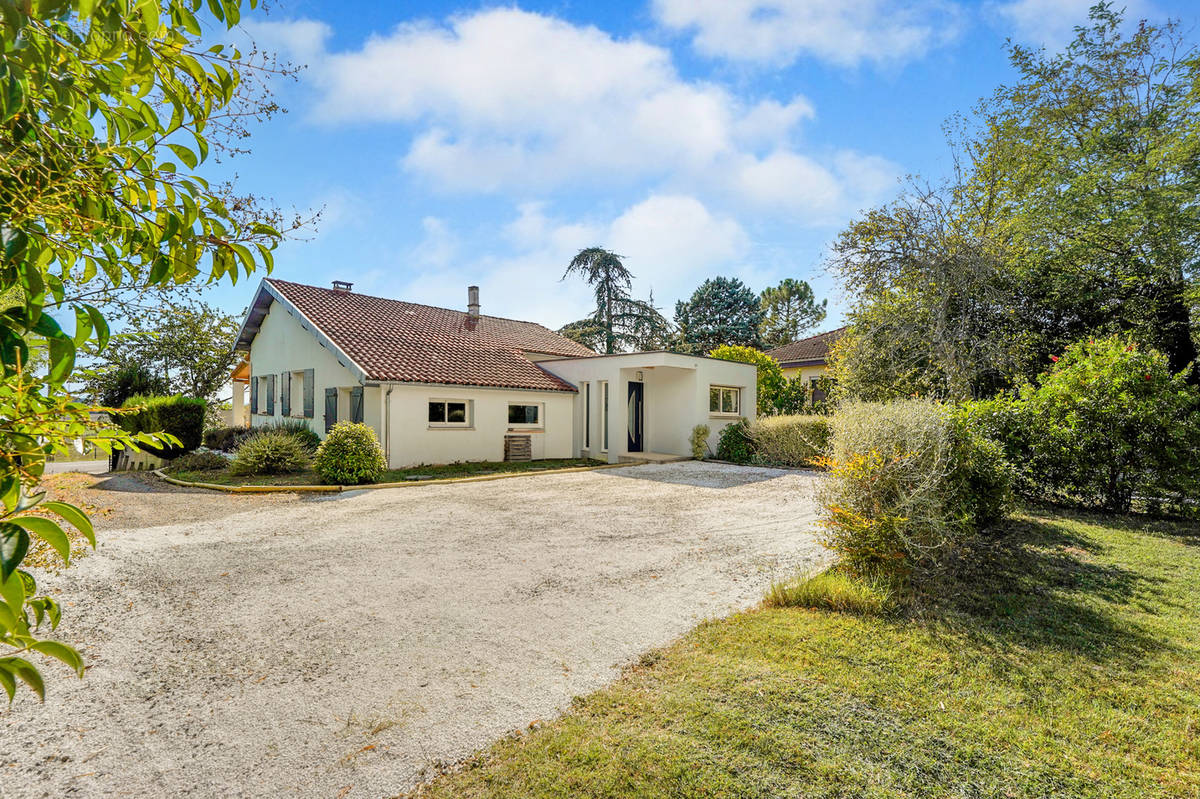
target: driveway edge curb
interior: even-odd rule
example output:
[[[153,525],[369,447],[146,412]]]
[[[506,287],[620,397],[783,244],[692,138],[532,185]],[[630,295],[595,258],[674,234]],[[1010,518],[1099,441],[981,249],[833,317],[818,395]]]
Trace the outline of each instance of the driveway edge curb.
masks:
[[[232,493],[264,494],[269,493],[338,493],[346,491],[367,490],[462,483],[472,483],[525,477],[593,471],[641,465],[645,465],[650,461],[638,461],[621,463],[547,470],[523,471],[475,476],[356,485],[282,485],[278,486],[258,485],[230,485],[185,481],[169,476],[161,468],[152,471],[156,476],[173,485]]]

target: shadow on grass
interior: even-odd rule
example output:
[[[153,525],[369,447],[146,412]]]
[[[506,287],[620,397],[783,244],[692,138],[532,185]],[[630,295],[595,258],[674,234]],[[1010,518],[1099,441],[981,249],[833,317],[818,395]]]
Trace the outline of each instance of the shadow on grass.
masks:
[[[1164,581],[1104,560],[1104,546],[1059,524],[1033,519],[1015,519],[1000,537],[982,540],[966,552],[957,575],[942,582],[931,591],[925,607],[941,623],[999,650],[1015,647],[1058,650],[1099,662],[1132,664],[1165,645],[1132,620],[1108,606],[1129,603],[1139,591]]]

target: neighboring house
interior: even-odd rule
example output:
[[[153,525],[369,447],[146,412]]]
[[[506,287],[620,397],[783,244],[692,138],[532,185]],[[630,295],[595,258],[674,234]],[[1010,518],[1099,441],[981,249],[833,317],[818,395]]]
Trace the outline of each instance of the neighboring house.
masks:
[[[356,294],[349,283],[336,282],[328,289],[268,278],[260,284],[240,330],[236,348],[247,353],[250,423],[255,427],[285,418],[302,419],[322,437],[339,420],[363,421],[377,432],[391,468],[460,461],[592,457],[614,462],[663,455],[687,456],[691,430],[699,423],[711,427],[710,446],[715,450],[719,430],[740,416],[754,417],[757,370],[750,365],[664,352],[600,356],[541,325],[479,314],[478,287],[470,287],[466,312]]]
[[[825,392],[818,388],[819,379],[827,373],[829,368],[828,362],[830,350],[847,328],[844,327],[799,340],[766,352],[779,363],[784,376],[789,379],[800,378],[810,386],[813,402],[819,402],[825,399]]]

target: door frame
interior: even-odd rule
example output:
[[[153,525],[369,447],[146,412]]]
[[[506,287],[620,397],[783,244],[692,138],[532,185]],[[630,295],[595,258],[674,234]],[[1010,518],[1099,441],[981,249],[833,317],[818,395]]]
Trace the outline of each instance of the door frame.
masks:
[[[627,398],[627,412],[630,403],[634,402],[636,397],[636,410],[632,417],[627,413],[627,419],[635,423],[627,426],[627,452],[645,452],[644,432],[645,402],[645,394],[644,381],[628,381]]]

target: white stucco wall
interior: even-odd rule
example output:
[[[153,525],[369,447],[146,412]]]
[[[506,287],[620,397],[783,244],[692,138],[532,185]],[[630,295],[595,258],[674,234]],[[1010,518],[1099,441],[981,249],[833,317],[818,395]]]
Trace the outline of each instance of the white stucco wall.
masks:
[[[628,455],[627,406],[628,384],[641,372],[644,385],[644,451],[690,456],[690,433],[697,424],[706,424],[710,427],[709,447],[715,453],[720,431],[739,416],[710,415],[708,401],[709,386],[716,385],[736,387],[741,391],[742,416],[755,419],[757,372],[753,365],[668,353],[650,352],[544,362],[543,367],[579,388],[585,381],[592,384],[592,446],[587,454],[614,462]],[[610,445],[607,452],[602,452],[601,397],[600,383],[608,380],[610,387]],[[577,453],[584,451],[581,409],[577,409],[575,418],[579,420],[574,446]]]
[[[258,413],[251,413],[251,425],[256,426],[283,419],[280,399],[282,372],[314,369],[314,390],[313,417],[304,420],[319,435],[324,437],[324,391],[328,387],[348,388],[358,384],[357,376],[310,332],[281,304],[276,302],[271,305],[250,348],[251,380],[275,374],[274,415],[267,415],[265,399],[260,392]],[[303,394],[292,391],[290,418],[301,418],[303,413]],[[364,395],[364,421],[378,429],[379,412],[377,398],[374,417],[367,412],[371,405]],[[343,410],[339,408],[339,418],[347,418]],[[251,391],[247,391],[246,399],[249,404]]]
[[[383,423],[389,428],[388,454],[392,468],[466,461],[501,461],[504,457],[504,436],[509,434],[530,436],[533,459],[573,457],[572,439],[574,431],[575,395],[569,392],[544,392],[468,387],[409,384],[384,384],[377,390],[388,404],[388,414]],[[469,404],[470,423],[466,428],[431,425],[428,420],[428,404],[431,400],[464,401]],[[507,409],[510,404],[541,405],[539,426],[509,426]]]

